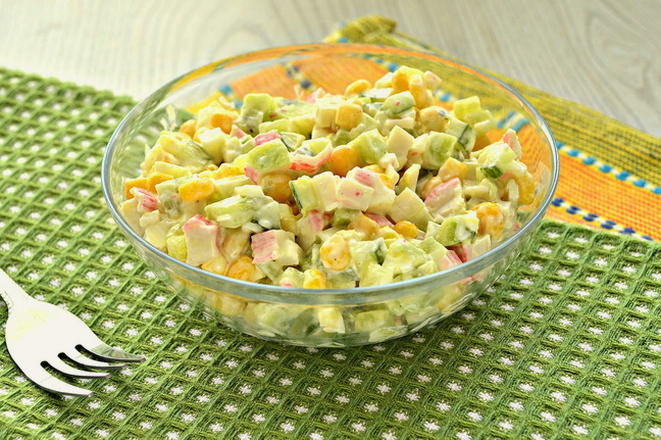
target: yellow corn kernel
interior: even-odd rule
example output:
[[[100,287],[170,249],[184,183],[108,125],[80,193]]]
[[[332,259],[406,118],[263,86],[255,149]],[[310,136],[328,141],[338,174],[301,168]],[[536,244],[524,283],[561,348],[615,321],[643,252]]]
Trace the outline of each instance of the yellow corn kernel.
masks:
[[[196,202],[205,199],[214,193],[215,190],[214,185],[212,180],[208,178],[200,178],[180,185],[178,189],[179,196],[183,202]]]
[[[534,181],[532,175],[528,172],[514,178],[517,184],[519,191],[519,199],[518,201],[519,205],[526,205],[532,203],[534,200],[535,192],[535,188]]]
[[[379,174],[383,173],[383,169],[378,165],[376,164],[373,164],[369,165],[364,167],[364,168]]]
[[[124,184],[124,195],[126,200],[133,198],[133,195],[130,190],[135,187],[143,189],[149,191],[149,179],[140,177],[142,178],[138,178],[126,181]]]
[[[328,163],[330,171],[337,175],[344,177],[350,170],[359,165],[360,161],[359,155],[355,148],[348,146],[342,146],[334,149]]]
[[[247,252],[250,244],[250,232],[242,229],[227,229],[225,232],[221,247],[222,252],[229,261],[234,261],[242,255]]]
[[[335,123],[338,127],[346,130],[350,130],[354,128],[359,124],[363,114],[361,106],[354,104],[345,103],[339,106],[336,113],[335,118]]]
[[[350,225],[351,228],[363,233],[367,239],[372,239],[378,232],[380,227],[376,222],[365,215],[361,213],[356,216]]]
[[[466,177],[467,173],[467,167],[465,164],[454,158],[448,158],[443,164],[439,170],[437,176],[444,182],[456,177],[462,180]]]
[[[405,221],[400,221],[395,224],[393,228],[397,232],[403,236],[407,238],[416,238],[419,232],[418,228],[412,223],[404,220]]]
[[[224,133],[229,134],[231,130],[233,122],[236,116],[227,112],[223,112],[221,113],[216,113],[212,115],[209,121],[211,126],[214,128],[220,128]]]
[[[244,255],[240,257],[235,261],[231,264],[227,270],[227,276],[232,278],[241,280],[246,281],[251,281],[254,279],[256,272],[256,267],[253,263],[250,257]]]
[[[428,89],[433,90],[437,89],[440,85],[442,81],[440,77],[434,73],[430,71],[425,71],[423,75],[423,78],[425,82],[425,84]]]
[[[497,204],[490,202],[484,202],[473,208],[476,212],[479,222],[479,234],[490,234],[493,238],[497,239],[501,237],[504,229],[504,217],[500,208]]]
[[[422,75],[418,74],[413,74],[409,79],[409,91],[413,96],[415,100],[417,108],[422,109],[431,105],[432,102],[431,95],[428,89],[426,87]]]
[[[284,173],[272,173],[263,176],[260,180],[260,184],[262,187],[265,194],[271,197],[278,202],[283,203],[287,203],[292,197],[291,189],[289,185],[291,178],[292,177]]]
[[[170,175],[162,173],[156,173],[149,176],[148,179],[149,188],[151,188],[150,191],[155,192],[155,186],[163,182],[168,180],[172,180],[174,177]]]
[[[195,134],[197,122],[193,119],[190,119],[182,124],[179,129],[180,132],[185,134],[192,138]]]
[[[304,276],[303,287],[310,289],[322,289],[326,288],[326,278],[324,274],[320,270],[316,269],[309,269],[304,272]]]
[[[492,143],[488,136],[486,135],[480,135],[476,137],[476,139],[472,152],[478,151],[491,144]]]
[[[371,85],[369,81],[364,79],[360,79],[353,82],[347,86],[344,93],[347,95],[359,94],[371,88]]]
[[[424,199],[429,195],[433,188],[439,185],[443,182],[441,178],[437,176],[434,176],[426,181],[422,187],[420,196]]]
[[[332,270],[339,271],[346,269],[350,265],[351,259],[348,244],[344,238],[336,236],[334,236],[324,242],[320,248],[320,259],[324,267]]]
[[[447,125],[448,119],[445,110],[438,106],[430,106],[419,111],[418,115],[419,121],[424,128],[428,131],[432,131],[443,132]]]
[[[297,220],[295,216],[292,214],[288,214],[281,217],[281,228],[287,232],[291,232],[295,234],[297,233],[297,228],[296,224]]]
[[[377,237],[383,238],[385,240],[393,239],[397,239],[401,238],[401,235],[392,228],[388,226],[380,227]]]
[[[393,74],[391,79],[392,89],[392,94],[398,93],[409,90],[409,83],[410,71],[411,69],[400,67]]]
[[[205,263],[204,262],[201,266],[202,269],[207,271],[223,275],[227,269],[228,263],[225,257],[221,254],[218,255]]]
[[[392,179],[387,175],[384,173],[380,173],[379,177],[388,188],[393,189],[395,188],[396,181]]]
[[[211,173],[213,178],[219,179],[221,178],[234,176],[243,175],[244,173],[243,168],[236,166],[232,165],[226,164],[221,164],[219,168]]]
[[[216,292],[215,296],[215,300],[212,304],[213,307],[223,315],[228,316],[239,316],[243,314],[246,305],[246,301],[237,297],[227,294],[223,292]]]

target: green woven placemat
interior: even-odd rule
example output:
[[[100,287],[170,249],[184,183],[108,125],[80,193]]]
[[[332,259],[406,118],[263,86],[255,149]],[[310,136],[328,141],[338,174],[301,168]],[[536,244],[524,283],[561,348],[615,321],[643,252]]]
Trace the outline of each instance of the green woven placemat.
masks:
[[[110,379],[84,383],[96,393],[91,399],[60,399],[40,391],[22,377],[2,345],[0,349],[0,439],[212,439],[293,439],[524,438],[648,438],[661,436],[659,351],[661,347],[659,328],[661,277],[661,246],[553,222],[545,222],[520,261],[489,291],[456,316],[415,335],[382,345],[346,350],[288,348],[238,334],[204,318],[201,306],[191,305],[173,293],[142,264],[111,221],[101,198],[99,175],[101,155],[112,129],[133,102],[127,98],[0,68],[0,265],[34,296],[70,308],[110,343],[149,356],[145,364],[124,369]],[[6,310],[0,309],[0,323],[6,320]]]

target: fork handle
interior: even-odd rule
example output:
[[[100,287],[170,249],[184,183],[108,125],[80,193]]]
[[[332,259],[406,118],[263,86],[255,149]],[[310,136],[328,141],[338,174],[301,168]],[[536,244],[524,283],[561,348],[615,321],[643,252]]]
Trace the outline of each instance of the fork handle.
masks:
[[[9,310],[10,310],[18,304],[22,302],[25,302],[33,299],[12,279],[11,279],[7,273],[0,269],[0,295],[6,303]]]

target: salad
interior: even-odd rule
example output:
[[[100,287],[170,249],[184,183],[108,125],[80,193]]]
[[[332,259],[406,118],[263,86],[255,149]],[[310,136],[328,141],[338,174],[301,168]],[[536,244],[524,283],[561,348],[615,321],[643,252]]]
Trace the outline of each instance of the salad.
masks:
[[[121,206],[122,215],[132,228],[155,247],[192,266],[240,280],[295,288],[326,289],[381,285],[426,275],[462,264],[486,252],[518,228],[517,208],[532,202],[536,188],[532,177],[521,160],[521,148],[515,131],[496,130],[492,115],[475,95],[446,105],[437,99],[441,79],[433,73],[402,66],[373,83],[361,79],[350,84],[341,96],[318,90],[308,95],[299,90],[298,99],[287,99],[257,92],[245,95],[239,110],[219,92],[187,109],[189,118],[175,129],[164,131],[147,151],[139,177],[125,182],[125,200]],[[331,332],[338,312],[337,308],[319,311],[319,318]]]

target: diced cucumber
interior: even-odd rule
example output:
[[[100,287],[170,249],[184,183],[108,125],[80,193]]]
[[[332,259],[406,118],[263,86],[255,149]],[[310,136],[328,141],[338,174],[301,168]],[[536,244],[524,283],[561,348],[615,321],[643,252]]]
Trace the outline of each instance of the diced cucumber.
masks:
[[[377,129],[373,129],[361,134],[347,145],[349,145],[357,150],[360,156],[361,160],[364,164],[376,164],[381,157],[386,153],[386,146],[385,141]]]
[[[315,120],[313,114],[307,114],[293,117],[289,119],[291,122],[291,131],[298,133],[304,136],[309,137],[313,129]]]
[[[442,222],[436,237],[435,237],[439,242],[445,246],[448,246],[460,243],[470,239],[476,234],[479,226],[479,221],[475,212],[471,211],[465,214],[452,216],[447,218]]]
[[[345,145],[350,142],[353,138],[351,136],[350,132],[344,129],[338,129],[334,135],[333,138],[333,144],[335,147],[343,145]]]
[[[357,313],[354,318],[354,330],[357,332],[371,332],[387,326],[392,323],[392,315],[386,309],[381,309],[379,310],[374,310]]]
[[[281,140],[285,145],[289,151],[293,151],[300,147],[305,138],[306,137],[298,133],[290,132],[280,132]]]
[[[331,141],[327,138],[320,138],[316,139],[312,139],[303,141],[301,148],[309,150],[312,154],[312,155],[316,155],[328,147],[332,147]]]
[[[271,201],[258,208],[255,217],[259,225],[266,229],[275,229],[280,228],[280,215],[281,211],[279,202]]]
[[[258,130],[260,134],[266,133],[274,130],[280,132],[291,131],[292,127],[292,122],[288,119],[276,119],[278,120],[263,122],[259,124]]]
[[[360,95],[369,98],[373,102],[384,101],[389,97],[392,92],[392,88],[373,88],[367,90]]]
[[[473,149],[476,139],[476,134],[474,129],[467,123],[453,117],[451,117],[446,127],[445,132],[450,135],[457,137],[457,143],[465,152],[469,152]]]
[[[216,164],[221,163],[223,156],[223,152],[227,136],[220,128],[212,128],[214,129],[199,130],[197,134],[201,145],[204,150],[212,159]]]
[[[332,222],[332,227],[338,227],[342,228],[348,226],[353,220],[360,212],[360,211],[352,209],[343,208],[339,208],[334,211]]]
[[[318,106],[316,110],[315,119],[315,127],[325,128],[333,125],[336,117],[338,106],[337,104],[329,104],[323,103]]]
[[[374,269],[373,265],[379,266],[377,254],[380,254],[384,251],[379,248],[385,248],[385,244],[384,239],[380,238],[376,240],[356,241],[350,242],[349,246],[352,260],[356,267],[360,280],[363,280],[369,276],[370,269]]]
[[[454,102],[453,110],[455,117],[461,120],[466,122],[470,122],[465,119],[466,115],[471,113],[478,112],[482,109],[479,97],[477,96],[472,96],[467,98],[458,100]]]
[[[252,134],[257,134],[259,125],[265,120],[271,120],[269,116],[276,111],[277,105],[274,99],[269,94],[261,93],[250,93],[244,96],[239,119],[237,121],[237,125],[246,131]]]
[[[406,220],[413,222],[419,228],[424,230],[428,221],[432,219],[424,203],[416,193],[409,188],[405,188],[400,194],[396,196],[395,200],[388,214],[396,222]]]
[[[446,133],[440,133],[432,131],[428,136],[428,144],[422,154],[423,166],[428,169],[438,169],[453,153],[457,141],[456,137]]]
[[[222,227],[231,228],[237,228],[251,221],[255,213],[253,206],[248,199],[240,196],[233,196],[210,204],[205,207],[205,213],[207,217],[215,221]]]
[[[177,235],[169,235],[166,239],[166,245],[167,253],[171,256],[177,259],[182,261],[186,261],[187,257],[187,250],[185,237],[182,233]]]
[[[425,235],[427,236],[420,244],[420,249],[421,249],[432,258],[438,268],[437,270],[440,269],[439,263],[443,257],[447,254],[448,250],[442,245],[432,236]],[[429,223],[432,224],[432,222]]]
[[[287,148],[280,139],[274,139],[252,149],[246,156],[247,163],[251,165],[256,170],[261,173],[279,170],[288,168],[290,164],[289,152]]]
[[[377,263],[369,263],[359,279],[359,286],[364,287],[385,284],[393,281],[393,268],[389,266],[382,266]]]
[[[290,287],[302,287],[303,283],[303,273],[299,270],[293,267],[287,267],[283,272],[278,281],[278,285],[286,285]]]
[[[503,175],[503,173],[496,165],[492,165],[490,166],[482,167],[480,168],[483,173],[487,177],[494,179],[498,178]]]
[[[345,324],[340,307],[321,307],[317,309],[317,317],[320,326],[325,332],[343,334],[345,333]]]
[[[419,176],[421,167],[419,164],[414,164],[409,167],[405,171],[399,181],[396,188],[396,193],[399,194],[404,191],[404,189],[408,188],[413,191],[415,191]]]
[[[414,243],[405,239],[399,239],[394,241],[389,245],[387,254],[385,259],[384,266],[391,267],[394,274],[407,274],[411,273],[419,266],[432,258],[423,251],[418,244]]]
[[[290,181],[290,186],[294,200],[303,214],[315,209],[320,209],[319,203],[319,199],[316,194],[314,182],[311,177],[304,176],[297,179]]]
[[[243,175],[233,176],[225,177],[220,179],[216,179],[213,181],[214,187],[214,193],[211,197],[212,201],[216,201],[231,197],[234,193],[235,188],[245,185],[250,185],[252,182],[247,176]]]
[[[493,170],[488,169],[496,166],[501,173],[509,172],[516,176],[526,171],[525,165],[518,161],[515,151],[507,144],[503,142],[496,142],[475,153],[479,165],[479,169],[485,176],[490,177],[498,173]]]
[[[385,113],[389,116],[393,116],[400,115],[415,106],[415,100],[413,96],[409,91],[405,91],[390,96],[384,101],[383,105],[380,110],[380,111]]]

